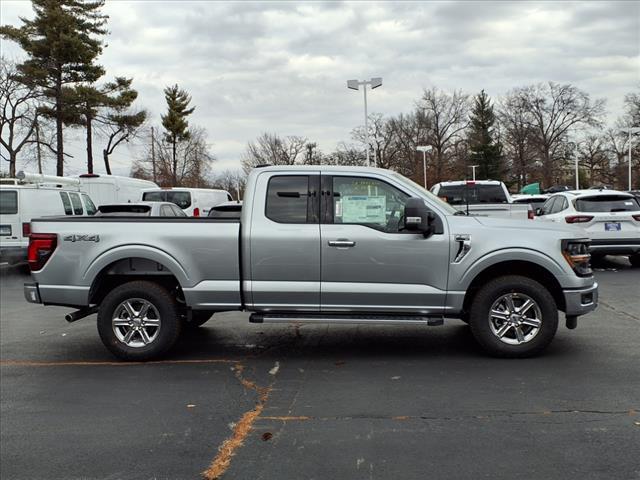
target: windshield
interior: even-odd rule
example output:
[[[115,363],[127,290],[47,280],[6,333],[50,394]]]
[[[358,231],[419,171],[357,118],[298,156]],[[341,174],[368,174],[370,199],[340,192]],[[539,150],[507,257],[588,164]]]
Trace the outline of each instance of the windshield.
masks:
[[[173,203],[182,209],[188,209],[191,205],[191,194],[187,191],[154,191],[152,192],[145,192],[143,195],[143,201],[164,201]]]
[[[458,211],[450,205],[445,202],[429,191],[422,186],[408,178],[396,172],[393,172],[392,175],[398,180],[403,183],[408,185],[412,188],[418,191],[423,196],[427,198],[448,214],[455,215]]]

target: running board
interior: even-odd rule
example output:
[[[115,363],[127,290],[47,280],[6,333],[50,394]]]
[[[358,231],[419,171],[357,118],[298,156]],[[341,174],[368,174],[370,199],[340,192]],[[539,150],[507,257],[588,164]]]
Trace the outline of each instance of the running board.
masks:
[[[301,323],[334,324],[375,324],[406,325],[416,325],[439,326],[444,324],[443,315],[435,316],[388,315],[337,314],[331,314],[327,313],[319,314],[310,314],[298,313],[300,314],[253,313],[250,317],[250,323]]]

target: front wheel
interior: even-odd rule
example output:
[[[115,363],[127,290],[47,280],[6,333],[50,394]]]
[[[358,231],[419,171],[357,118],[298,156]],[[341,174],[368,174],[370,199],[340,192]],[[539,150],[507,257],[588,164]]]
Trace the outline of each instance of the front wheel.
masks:
[[[558,324],[558,315],[556,302],[551,294],[543,285],[527,277],[515,276],[498,277],[482,287],[473,300],[470,311],[470,325],[474,337],[487,353],[493,356],[517,358],[533,356],[540,353],[550,344],[556,333]]]
[[[100,306],[97,322],[99,334],[104,345],[118,358],[131,361],[147,361],[158,357],[167,352],[175,343],[180,335],[181,323],[178,316],[176,302],[171,293],[158,284],[147,281],[132,281],[115,288],[106,296]]]

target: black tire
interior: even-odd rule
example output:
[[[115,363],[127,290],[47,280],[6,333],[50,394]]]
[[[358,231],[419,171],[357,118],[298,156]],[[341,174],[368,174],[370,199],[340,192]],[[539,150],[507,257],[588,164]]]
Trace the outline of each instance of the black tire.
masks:
[[[182,323],[178,316],[177,306],[174,296],[164,288],[156,283],[148,281],[132,281],[119,286],[113,290],[105,297],[100,306],[97,321],[100,338],[108,350],[120,359],[131,361],[148,361],[159,357],[167,352],[175,343],[180,335]],[[113,326],[112,322],[116,314],[123,323],[132,319],[123,307],[123,303],[128,300],[132,300],[132,305],[142,305],[146,302],[151,305],[148,316],[157,318],[149,318],[149,323],[156,322],[160,327],[146,327],[138,326],[138,330],[144,329],[146,340],[151,340],[146,344],[141,332],[134,332],[129,341],[132,345],[142,343],[143,345],[131,346],[124,342],[127,338],[119,339],[118,335],[122,336],[135,328],[127,326]],[[141,313],[141,307],[137,313]]]
[[[184,320],[183,324],[185,328],[194,329],[199,327],[203,325],[212,318],[214,312],[202,310],[193,310],[191,316],[191,321]]]
[[[550,292],[540,283],[527,277],[512,275],[495,278],[480,289],[473,300],[470,310],[470,325],[474,338],[487,353],[496,357],[520,358],[534,356],[542,352],[554,338],[558,325],[558,314],[556,302]],[[533,304],[524,313],[524,317],[518,314],[518,305],[523,308],[529,299]],[[505,310],[501,315],[508,318],[500,319],[490,315],[493,306],[495,311],[501,311],[504,304]],[[513,315],[506,315],[508,300],[514,306]],[[539,323],[539,327],[530,326],[521,322]],[[504,327],[501,340],[498,336]]]
[[[640,253],[637,253],[629,256],[629,261],[633,267],[640,268]]]

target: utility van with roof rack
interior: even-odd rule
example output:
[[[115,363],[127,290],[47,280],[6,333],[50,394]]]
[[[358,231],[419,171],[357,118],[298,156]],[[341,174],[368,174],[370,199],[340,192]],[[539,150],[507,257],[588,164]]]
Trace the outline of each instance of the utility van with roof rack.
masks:
[[[105,346],[115,355],[125,360],[147,360],[165,354],[176,342],[182,329],[203,324],[216,312],[239,310],[251,312],[251,323],[295,322],[433,327],[452,317],[469,323],[475,339],[492,355],[508,357],[532,356],[544,350],[556,334],[559,310],[564,312],[568,328],[575,328],[577,317],[596,309],[599,292],[589,264],[588,239],[571,228],[528,221],[465,215],[407,178],[387,170],[359,167],[309,166],[256,167],[249,176],[240,218],[116,217],[84,217],[34,220],[28,255],[33,281],[25,285],[25,298],[30,302],[79,308],[65,317],[71,322],[97,312],[98,331]]]
[[[27,260],[27,249],[31,232],[30,223],[33,218],[38,218],[58,216],[91,216],[96,212],[96,208],[89,195],[81,191],[78,180],[70,178],[41,175],[36,174],[28,176],[22,172],[18,172],[19,178],[0,183],[0,263],[16,264]]]
[[[436,183],[430,191],[460,211],[467,211],[472,215],[493,216],[526,219],[532,219],[534,215],[534,210],[529,204],[514,203],[507,188],[503,182],[491,180],[465,181],[452,181]]]
[[[88,193],[94,201],[97,206],[109,204],[128,203],[136,202],[140,201],[143,190],[153,188],[158,188],[157,184],[148,180],[113,175],[95,174],[83,174],[73,177],[79,179],[82,190]]]

